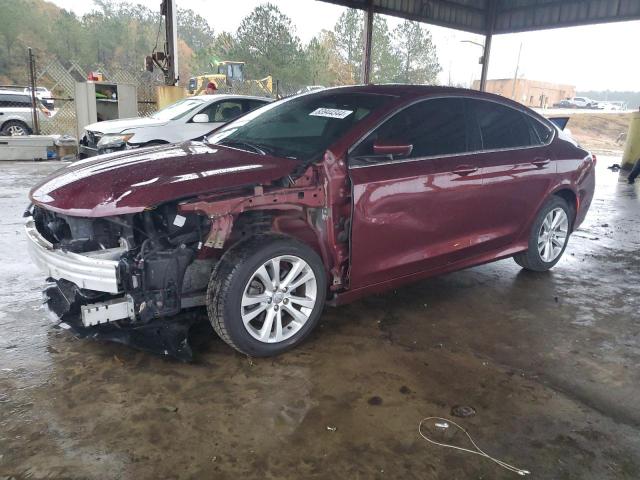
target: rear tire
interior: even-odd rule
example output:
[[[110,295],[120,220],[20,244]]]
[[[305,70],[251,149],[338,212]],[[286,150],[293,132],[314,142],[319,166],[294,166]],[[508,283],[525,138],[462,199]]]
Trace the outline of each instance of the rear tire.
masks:
[[[217,334],[228,344],[240,352],[250,356],[263,357],[280,354],[300,344],[316,326],[323,309],[326,297],[326,275],[323,263],[315,251],[299,241],[280,235],[260,235],[243,242],[226,253],[213,271],[207,290],[207,309],[210,321]]]
[[[554,195],[541,208],[533,223],[528,243],[528,249],[513,256],[516,263],[526,270],[541,272],[548,271],[560,260],[567,246],[570,234],[570,230],[573,220],[573,211],[564,199]]]
[[[30,131],[29,127],[23,122],[16,120],[11,120],[4,123],[2,127],[2,132],[4,135],[15,136],[22,136],[29,135]]]

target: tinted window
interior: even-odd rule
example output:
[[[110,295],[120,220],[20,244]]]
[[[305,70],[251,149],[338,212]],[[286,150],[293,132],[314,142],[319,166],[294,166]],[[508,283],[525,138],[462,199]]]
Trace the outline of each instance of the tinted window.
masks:
[[[461,153],[467,151],[467,140],[465,122],[464,104],[462,99],[447,98],[424,101],[406,108],[395,115],[380,126],[352,152],[352,157],[370,157],[374,154],[372,145],[376,142],[410,145],[414,146],[408,158],[416,158]],[[384,160],[389,160],[385,155]]]
[[[209,118],[209,122],[228,122],[243,114],[242,105],[240,101],[235,100],[233,101],[223,101],[214,103],[208,106],[199,112],[207,114]]]
[[[245,103],[245,107],[244,109],[245,113],[260,107],[266,105],[268,102],[256,100],[246,100]]]
[[[262,151],[275,155],[305,160],[312,160],[323,154],[330,145],[343,136],[360,121],[392,98],[384,95],[325,91],[320,93],[291,98],[272,103],[249,113],[212,134],[208,139],[210,143],[226,145],[256,151]]]
[[[30,96],[15,94],[0,94],[0,101],[4,107],[25,108],[31,108],[31,98]]]
[[[550,141],[553,134],[553,130],[548,126],[539,121],[534,119],[535,118],[528,117],[529,122],[535,131],[537,135],[537,139],[539,144],[545,144]]]
[[[483,148],[487,150],[523,147],[540,144],[536,134],[530,126],[527,115],[512,108],[494,102],[478,100],[468,100],[470,108],[474,115],[481,134]]]

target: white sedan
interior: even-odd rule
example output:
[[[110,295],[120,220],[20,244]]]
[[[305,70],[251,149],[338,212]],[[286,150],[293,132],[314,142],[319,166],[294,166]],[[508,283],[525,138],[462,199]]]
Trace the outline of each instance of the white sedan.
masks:
[[[148,117],[142,117],[103,121],[88,125],[80,142],[80,156],[84,157],[131,148],[192,140],[202,137],[218,127],[248,112],[271,102],[269,98],[216,94],[189,97],[178,101]]]

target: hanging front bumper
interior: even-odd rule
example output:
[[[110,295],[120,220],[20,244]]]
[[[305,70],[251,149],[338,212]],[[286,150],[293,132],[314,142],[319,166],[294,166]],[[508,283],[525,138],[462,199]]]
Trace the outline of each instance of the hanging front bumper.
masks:
[[[115,248],[79,254],[55,248],[52,244],[39,233],[32,217],[27,217],[25,225],[29,255],[37,266],[42,270],[47,273],[48,277],[58,280],[63,279],[73,283],[80,288],[116,294],[121,292],[120,283],[118,277],[118,268],[119,258],[126,250],[122,248]]]

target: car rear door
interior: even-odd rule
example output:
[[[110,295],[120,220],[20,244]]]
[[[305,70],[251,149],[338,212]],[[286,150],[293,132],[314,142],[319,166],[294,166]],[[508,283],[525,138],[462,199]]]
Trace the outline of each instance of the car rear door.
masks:
[[[507,247],[515,241],[530,222],[550,188],[556,174],[556,164],[547,145],[553,135],[552,129],[523,111],[492,101],[479,99],[466,99],[468,113],[472,122],[472,135],[481,137],[481,151],[475,154],[475,161],[482,170],[483,186],[476,199],[483,205],[482,225],[470,248],[470,254],[479,254]]]
[[[460,98],[448,97],[420,101],[398,112],[351,149],[349,157],[349,169],[353,192],[352,244],[350,282],[353,289],[439,267],[462,258],[470,244],[470,236],[480,207],[475,201],[475,193],[481,186],[481,171],[468,151],[471,147],[468,142],[464,100]],[[375,155],[374,144],[397,144],[412,145],[412,152],[406,156]]]

